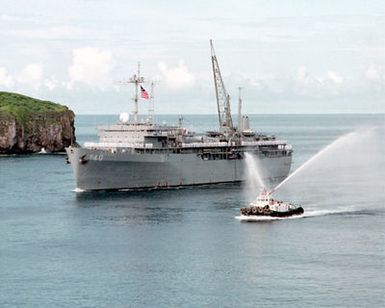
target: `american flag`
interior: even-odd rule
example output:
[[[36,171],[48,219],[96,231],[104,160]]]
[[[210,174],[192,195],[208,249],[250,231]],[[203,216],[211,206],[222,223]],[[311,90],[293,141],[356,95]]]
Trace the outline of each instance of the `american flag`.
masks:
[[[149,99],[149,95],[147,91],[141,86],[140,85],[141,93],[141,98],[145,99]]]

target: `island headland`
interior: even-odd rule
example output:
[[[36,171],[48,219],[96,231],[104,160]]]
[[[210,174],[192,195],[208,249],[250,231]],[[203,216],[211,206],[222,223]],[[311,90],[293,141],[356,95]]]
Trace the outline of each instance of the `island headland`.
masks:
[[[0,154],[25,154],[39,152],[44,149],[47,152],[63,152],[67,146],[76,143],[74,122],[75,116],[74,112],[67,107],[56,103],[37,99],[17,93],[5,92],[0,92]]]

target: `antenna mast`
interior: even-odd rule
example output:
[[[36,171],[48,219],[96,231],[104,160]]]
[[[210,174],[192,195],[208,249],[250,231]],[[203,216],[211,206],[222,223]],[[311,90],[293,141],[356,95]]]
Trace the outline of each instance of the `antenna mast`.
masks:
[[[139,92],[139,88],[140,84],[144,82],[144,78],[140,76],[140,62],[138,62],[138,70],[137,75],[135,74],[129,79],[128,83],[136,84],[135,85],[135,95],[133,99],[134,103],[134,108],[133,113],[134,119],[134,123],[138,123],[138,102],[139,96],[138,98]]]
[[[212,40],[210,40],[211,52],[212,67],[213,71],[214,82],[216,94],[217,104],[219,121],[220,131],[224,132],[233,131],[233,126],[231,114],[230,103],[230,95],[226,92],[223,80],[221,74],[218,62],[213,45]]]
[[[127,82],[126,80],[122,81],[116,81],[115,84],[121,85],[134,84],[135,86],[135,95],[132,99],[134,102],[133,119],[133,123],[138,123],[138,108],[139,92],[139,88],[140,84],[144,83],[144,78],[140,76],[140,62],[138,62],[138,69],[137,76],[135,73]]]
[[[152,124],[153,120],[154,108],[154,92],[155,82],[153,81],[151,82],[150,99],[148,109],[148,118],[150,123]]]

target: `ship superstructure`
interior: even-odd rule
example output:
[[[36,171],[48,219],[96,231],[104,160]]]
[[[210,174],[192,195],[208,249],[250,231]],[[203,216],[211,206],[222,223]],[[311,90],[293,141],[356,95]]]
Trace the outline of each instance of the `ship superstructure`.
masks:
[[[266,182],[276,183],[281,181],[288,175],[291,164],[292,148],[283,140],[278,140],[274,136],[254,132],[250,129],[248,116],[241,116],[241,97],[239,97],[238,113],[238,127],[234,127],[231,114],[230,103],[230,97],[225,88],[216,55],[211,41],[211,56],[218,112],[219,130],[200,134],[189,132],[183,125],[183,118],[180,117],[178,125],[173,126],[156,124],[152,122],[152,113],[146,120],[138,121],[138,105],[139,93],[145,91],[142,85],[145,79],[140,76],[140,69],[138,65],[138,74],[133,76],[128,83],[135,84],[134,109],[130,120],[126,114],[122,114],[119,123],[98,128],[99,142],[86,142],[83,147],[70,146],[66,149],[69,161],[72,165],[75,174],[77,189],[82,190],[139,189],[168,188],[192,185],[213,184],[231,182],[240,182],[245,180],[245,153],[251,153],[259,158],[262,176]],[[145,93],[151,100],[154,96]]]

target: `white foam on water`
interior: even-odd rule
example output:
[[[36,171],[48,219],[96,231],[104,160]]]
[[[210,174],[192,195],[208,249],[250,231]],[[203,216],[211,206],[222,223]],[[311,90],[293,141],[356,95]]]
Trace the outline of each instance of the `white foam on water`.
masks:
[[[238,216],[235,216],[234,218],[242,221],[255,222],[274,221],[279,220],[283,220],[294,219],[303,218],[303,215],[298,215],[287,217],[279,217],[261,216],[252,216],[254,215],[247,216],[242,215]]]
[[[302,215],[304,218],[309,217],[313,217],[330,215],[337,214],[346,213],[350,213],[358,211],[356,208],[348,207],[340,207],[342,208],[330,209],[317,209],[309,210],[305,211],[303,215]]]
[[[77,193],[85,192],[86,191],[80,188],[75,188],[73,191]]]

